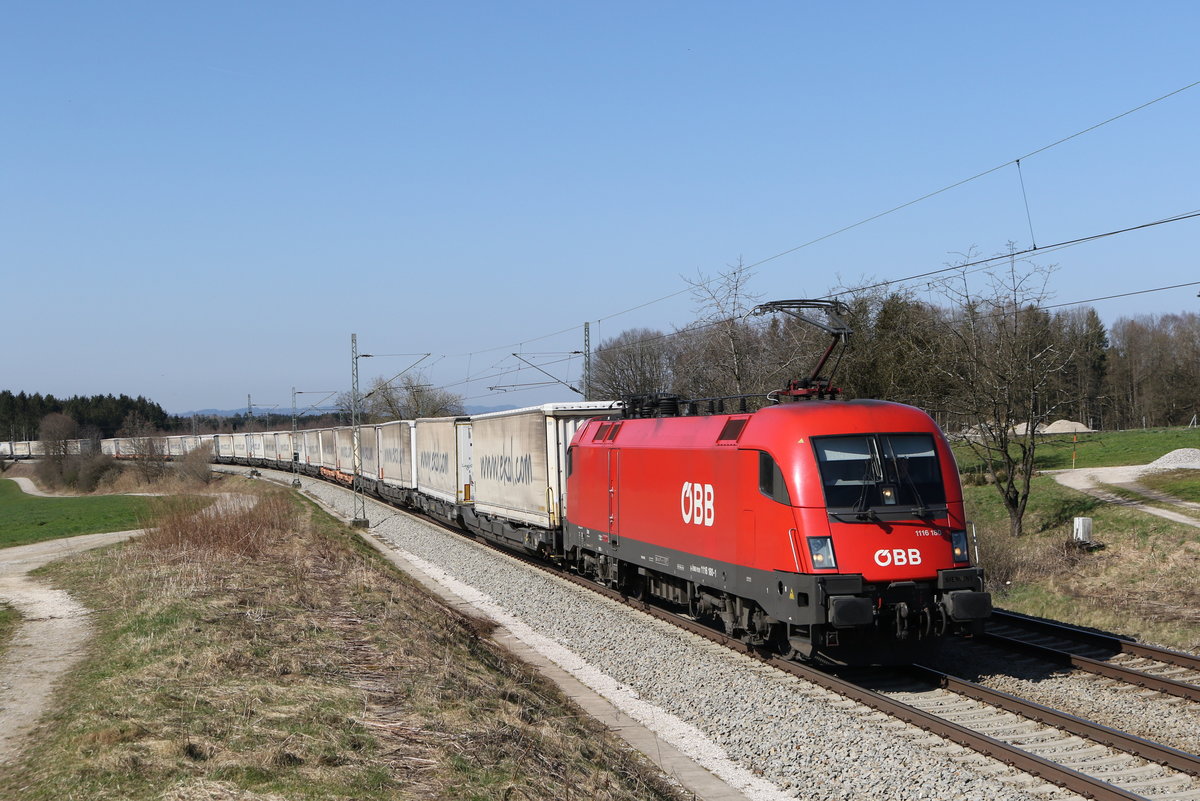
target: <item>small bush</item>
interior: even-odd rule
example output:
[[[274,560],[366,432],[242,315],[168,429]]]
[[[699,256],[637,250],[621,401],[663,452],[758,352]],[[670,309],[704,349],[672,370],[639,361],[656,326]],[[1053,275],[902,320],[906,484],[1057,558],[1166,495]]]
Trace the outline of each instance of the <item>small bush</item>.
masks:
[[[252,508],[229,508],[228,504],[239,501],[228,501],[198,512],[194,504],[172,501],[165,504],[155,516],[155,528],[138,542],[144,548],[190,559],[200,559],[231,555],[256,557],[274,540],[280,539],[296,526],[296,509],[285,493],[279,492],[263,496]]]
[[[1070,574],[1084,555],[1065,538],[1028,536],[1014,539],[1007,526],[983,525],[976,530],[981,565],[985,568],[988,590],[1002,596],[1010,586],[1044,581],[1055,576]]]
[[[44,487],[48,489],[56,489],[62,487],[65,483],[62,463],[56,460],[48,459],[40,459],[35,463],[34,471],[37,481]]]
[[[75,487],[81,492],[93,492],[104,479],[119,469],[112,456],[100,453],[95,453],[80,457],[74,461],[78,466],[75,475]]]
[[[206,485],[211,482],[213,475],[210,468],[211,456],[211,450],[209,446],[190,450],[182,459],[179,464],[179,474],[187,482],[200,485]]]

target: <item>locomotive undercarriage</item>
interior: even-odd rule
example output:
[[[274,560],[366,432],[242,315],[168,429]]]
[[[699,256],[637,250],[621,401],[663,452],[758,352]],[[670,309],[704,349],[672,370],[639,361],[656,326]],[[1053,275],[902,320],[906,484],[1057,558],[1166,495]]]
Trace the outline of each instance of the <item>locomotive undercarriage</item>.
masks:
[[[771,617],[754,601],[706,587],[685,579],[634,566],[605,555],[579,549],[568,561],[581,574],[639,600],[653,599],[686,612],[692,618],[721,628],[726,635],[739,638],[747,644],[768,648],[787,654],[793,650],[786,643],[787,625]]]
[[[781,620],[754,600],[700,584],[685,578],[651,570],[585,549],[577,549],[568,554],[567,563],[579,573],[634,598],[651,600],[671,606],[748,644],[777,652],[789,658],[833,664],[870,664],[909,663],[919,655],[928,655],[947,635],[979,633],[990,610],[990,599],[982,590],[982,573],[974,568],[942,572],[937,582],[902,581],[880,586],[864,584],[854,576],[794,576],[811,581],[792,603],[800,608],[790,621]]]

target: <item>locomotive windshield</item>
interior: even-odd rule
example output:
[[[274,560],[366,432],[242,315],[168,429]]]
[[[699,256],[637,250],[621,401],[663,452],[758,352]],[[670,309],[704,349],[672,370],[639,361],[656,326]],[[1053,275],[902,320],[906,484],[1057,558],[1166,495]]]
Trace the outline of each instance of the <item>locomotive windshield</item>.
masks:
[[[935,507],[945,508],[946,499],[933,438],[930,434],[870,434],[818,437],[813,439],[827,505],[830,510],[844,510],[859,514],[857,520],[873,519],[867,512],[882,514],[886,511],[915,510],[918,515]]]

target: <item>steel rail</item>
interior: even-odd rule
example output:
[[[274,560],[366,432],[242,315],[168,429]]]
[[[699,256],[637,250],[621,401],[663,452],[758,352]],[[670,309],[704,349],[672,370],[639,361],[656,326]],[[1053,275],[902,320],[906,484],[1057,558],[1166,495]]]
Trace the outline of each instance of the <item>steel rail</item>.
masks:
[[[766,655],[756,648],[705,625],[542,562],[518,554],[522,561],[578,585],[739,652],[753,656],[778,669],[963,746],[1022,771],[1097,801],[1144,801],[1145,797],[1039,756],[1007,743],[811,666]],[[1121,750],[1120,742],[1138,750],[1129,753],[1190,773],[1200,773],[1200,758],[1050,709],[1012,696],[1009,703],[998,703],[1005,694],[944,674],[932,680],[946,689],[985,701],[1053,727],[1057,721],[1075,721],[1066,730]],[[979,697],[963,691],[975,687]],[[927,678],[937,672],[928,671]]]
[[[994,609],[991,620],[1024,629],[1061,637],[1140,657],[1200,671],[1200,656],[1163,648],[1125,639],[1117,636],[1093,631],[1058,622],[1048,621],[1008,610]]]
[[[942,688],[1020,715],[1036,722],[1052,726],[1127,753],[1194,776],[1200,776],[1200,757],[1081,718],[927,667],[914,665],[910,670],[913,674]]]
[[[811,668],[787,662],[777,666],[827,689],[911,724],[1015,768],[1097,801],[1117,801],[1118,799],[1144,801],[1145,797],[1036,755],[1022,749],[852,683]],[[773,665],[784,660],[771,660]]]
[[[983,640],[997,642],[1002,648],[1013,648],[1027,651],[1054,663],[1071,667],[1108,678],[1193,701],[1200,702],[1200,687],[1196,684],[1158,676],[1144,671],[1109,663],[1056,648],[986,631]]]

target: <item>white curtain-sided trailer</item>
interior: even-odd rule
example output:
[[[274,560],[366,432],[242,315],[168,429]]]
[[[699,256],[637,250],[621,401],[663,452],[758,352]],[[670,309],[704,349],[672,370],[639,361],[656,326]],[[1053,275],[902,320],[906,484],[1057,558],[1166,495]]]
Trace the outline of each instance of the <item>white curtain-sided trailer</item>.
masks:
[[[384,483],[404,489],[411,489],[415,487],[413,466],[414,460],[413,442],[413,421],[395,421],[378,425],[379,455],[379,477]]]
[[[474,497],[474,511],[479,518],[489,515],[546,529],[555,529],[561,526],[566,484],[567,449],[576,431],[592,418],[612,412],[611,402],[580,402],[553,404],[479,415],[472,418]]]
[[[340,472],[348,475],[352,474],[354,466],[353,449],[353,428],[349,427],[335,428],[336,448],[336,467]]]
[[[415,421],[416,455],[415,469],[417,487],[420,493],[449,504],[466,504],[472,501],[471,450],[471,426],[469,417],[445,417],[441,418],[422,418]]]
[[[320,436],[320,451],[321,459],[320,463],[322,467],[332,470],[336,470],[338,465],[337,460],[337,439],[335,429],[324,429],[319,432]]]
[[[378,426],[372,424],[360,426],[359,435],[359,445],[361,470],[360,475],[366,479],[373,480],[379,478],[379,469]]]
[[[321,463],[321,448],[320,431],[316,430],[307,430],[298,435],[303,441],[302,463],[307,465],[320,467]]]

